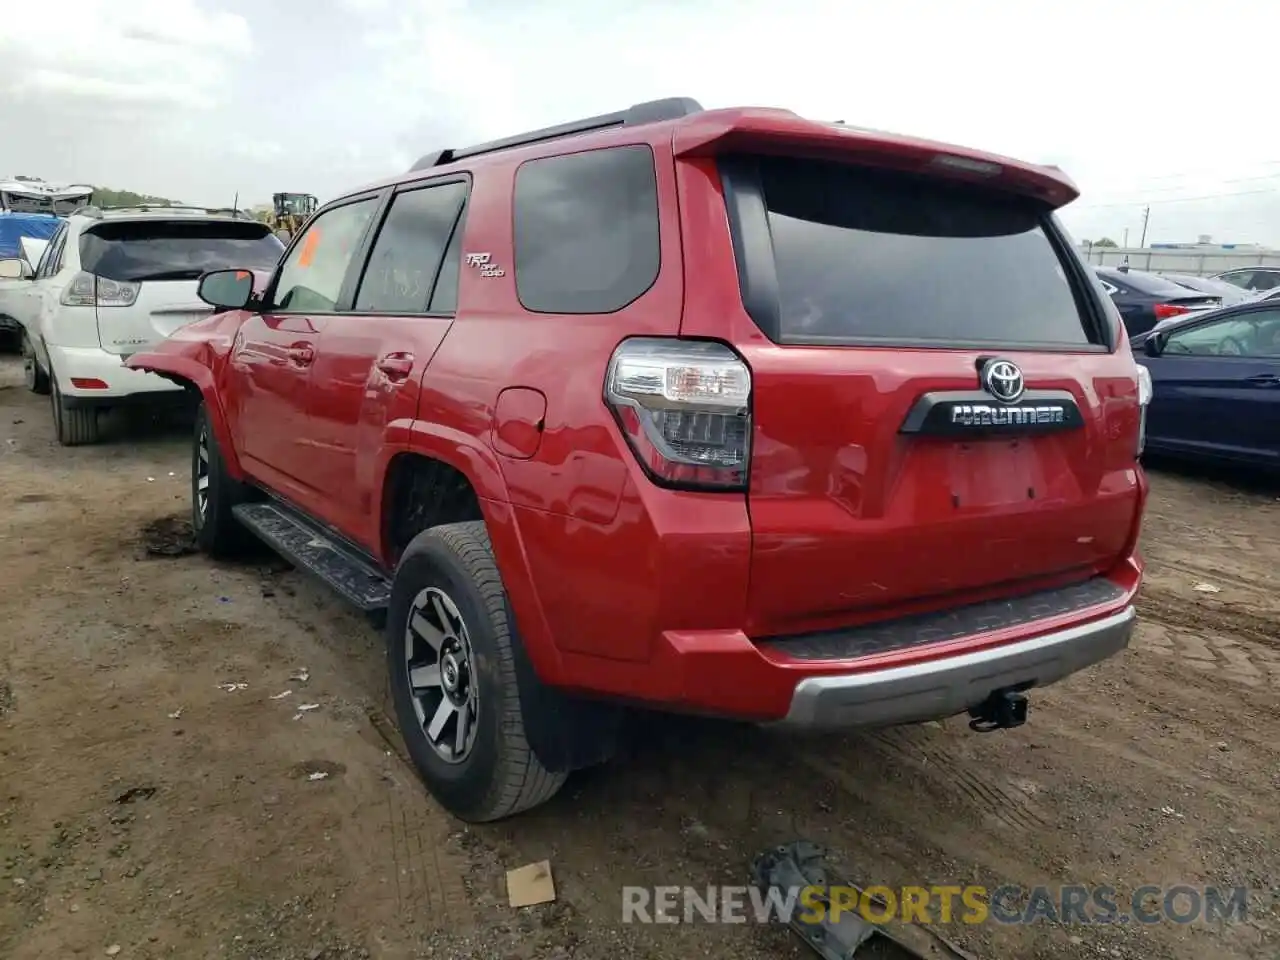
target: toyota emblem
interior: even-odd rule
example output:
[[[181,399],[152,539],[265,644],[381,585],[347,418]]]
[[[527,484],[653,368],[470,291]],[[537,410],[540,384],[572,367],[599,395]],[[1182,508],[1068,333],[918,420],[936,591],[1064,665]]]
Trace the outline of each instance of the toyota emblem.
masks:
[[[982,367],[981,382],[986,391],[999,400],[1005,403],[1014,403],[1021,398],[1025,390],[1024,378],[1020,369],[1011,361],[1000,359],[991,359]]]

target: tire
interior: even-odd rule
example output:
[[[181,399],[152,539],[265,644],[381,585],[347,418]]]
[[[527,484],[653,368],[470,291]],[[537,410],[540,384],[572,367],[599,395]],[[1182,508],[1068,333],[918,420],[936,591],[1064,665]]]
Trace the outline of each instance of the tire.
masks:
[[[49,379],[51,403],[55,433],[60,444],[64,446],[79,446],[95,444],[99,439],[98,409],[91,407],[67,407],[58,387],[56,378],[51,371]]]
[[[235,506],[250,499],[248,488],[228,474],[205,404],[201,402],[196,413],[192,446],[191,490],[192,494],[192,529],[196,543],[202,551],[215,558],[230,559],[246,552],[255,544],[255,538],[236,518],[232,511]]]
[[[24,368],[24,377],[28,390],[39,395],[48,395],[51,388],[48,374],[40,366],[34,348],[27,334],[23,331],[20,335],[21,339],[21,351]]]
[[[519,641],[483,520],[439,526],[422,532],[409,543],[396,569],[386,624],[389,673],[397,719],[410,756],[430,793],[453,815],[473,823],[496,821],[530,809],[550,800],[562,786],[568,774],[545,770],[528,743],[517,683],[514,648]],[[434,744],[429,733],[446,697],[454,704]],[[435,629],[434,644],[425,640],[447,615],[452,621],[453,639]],[[458,727],[464,715],[472,720],[459,752]],[[434,654],[435,682],[420,683],[417,696],[410,681],[428,678]],[[450,651],[454,652],[454,691],[449,692]]]

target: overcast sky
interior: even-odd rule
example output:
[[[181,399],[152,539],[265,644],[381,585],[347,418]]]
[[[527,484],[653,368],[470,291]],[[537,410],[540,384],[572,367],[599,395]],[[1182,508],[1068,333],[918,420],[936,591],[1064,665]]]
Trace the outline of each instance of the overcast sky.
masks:
[[[0,14],[0,173],[79,181],[205,203],[265,202],[275,190],[313,192],[323,200],[360,183],[405,169],[420,154],[675,94],[693,96],[706,106],[779,105],[813,117],[931,137],[1061,166],[1079,182],[1083,195],[1064,216],[1076,237],[1139,241],[1144,203],[1152,204],[1148,241],[1191,240],[1208,233],[1219,241],[1280,243],[1280,128],[1276,122],[1274,39],[1280,31],[1280,7],[1270,1],[1022,0],[832,0],[594,0],[65,0],[37,3],[22,17]]]

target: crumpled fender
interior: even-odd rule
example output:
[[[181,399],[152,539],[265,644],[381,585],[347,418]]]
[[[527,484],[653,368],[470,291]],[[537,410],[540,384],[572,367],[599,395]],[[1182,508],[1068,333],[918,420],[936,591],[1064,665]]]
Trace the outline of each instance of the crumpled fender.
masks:
[[[246,315],[243,311],[231,311],[213,315],[180,328],[168,338],[149,349],[129,356],[123,364],[128,368],[146,371],[191,385],[200,391],[228,473],[236,479],[243,479],[244,475],[236,455],[219,390],[223,372],[237,331]]]

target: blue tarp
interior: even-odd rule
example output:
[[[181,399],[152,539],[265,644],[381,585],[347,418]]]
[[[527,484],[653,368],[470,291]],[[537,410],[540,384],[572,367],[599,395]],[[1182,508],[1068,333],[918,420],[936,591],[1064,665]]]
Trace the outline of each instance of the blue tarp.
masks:
[[[0,259],[16,257],[21,255],[19,240],[24,237],[49,240],[62,222],[57,216],[40,214],[0,213]]]

